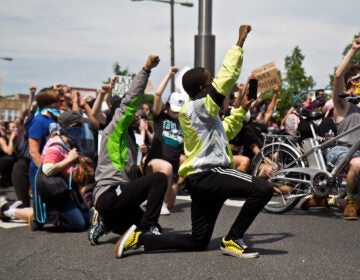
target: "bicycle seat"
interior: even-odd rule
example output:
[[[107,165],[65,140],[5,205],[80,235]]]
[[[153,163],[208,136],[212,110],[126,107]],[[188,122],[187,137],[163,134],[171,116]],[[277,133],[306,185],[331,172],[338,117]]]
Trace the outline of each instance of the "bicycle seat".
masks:
[[[304,117],[308,120],[315,120],[320,119],[324,117],[324,112],[323,112],[320,110],[310,110],[303,108],[300,114],[300,116]]]

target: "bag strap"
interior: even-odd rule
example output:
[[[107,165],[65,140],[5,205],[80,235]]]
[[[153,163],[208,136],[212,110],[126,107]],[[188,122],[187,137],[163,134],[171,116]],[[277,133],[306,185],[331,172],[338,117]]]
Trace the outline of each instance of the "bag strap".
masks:
[[[46,203],[42,202],[40,195],[37,194],[37,178],[40,171],[42,167],[42,165],[40,164],[36,172],[34,182],[34,211],[35,219],[40,223],[41,223],[45,224],[46,218]]]

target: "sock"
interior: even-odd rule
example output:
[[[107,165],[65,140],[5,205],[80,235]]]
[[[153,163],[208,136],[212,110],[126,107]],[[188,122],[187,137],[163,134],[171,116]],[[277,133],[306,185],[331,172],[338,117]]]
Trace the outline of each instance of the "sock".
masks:
[[[9,218],[13,219],[15,218],[14,216],[14,212],[16,208],[13,208],[9,207],[9,209],[3,212],[5,216],[9,217]]]
[[[327,202],[328,206],[330,207],[335,206],[335,197],[331,197]]]

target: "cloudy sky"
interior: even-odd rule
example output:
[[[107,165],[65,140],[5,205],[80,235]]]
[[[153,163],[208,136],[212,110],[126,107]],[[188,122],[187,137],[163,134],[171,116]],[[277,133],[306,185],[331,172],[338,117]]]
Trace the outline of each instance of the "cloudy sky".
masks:
[[[152,1],[134,2],[130,0],[106,0],[102,1],[88,0],[54,0],[50,1],[42,0],[0,0],[0,57],[11,56],[13,61],[0,60],[0,75],[3,81],[2,88],[4,95],[18,92],[27,93],[30,85],[35,84],[39,89],[57,82],[61,82],[73,86],[96,88],[112,74],[112,65],[117,62],[132,73],[138,72],[149,54],[156,54],[160,56],[161,62],[151,75],[151,80],[156,88],[170,66],[170,5]],[[236,42],[239,25],[244,23],[251,24],[253,28],[244,46],[245,51],[243,68],[239,81],[245,81],[252,69],[275,60],[278,67],[283,72],[285,57],[291,54],[295,46],[299,46],[305,58],[303,65],[307,75],[311,75],[316,82],[316,88],[325,87],[334,68],[341,59],[344,48],[353,40],[353,36],[360,32],[359,5],[358,0],[304,0],[300,1],[266,0],[251,1],[235,0],[212,0],[212,33],[216,38],[216,55],[215,62],[217,70],[227,49]],[[194,66],[194,37],[198,32],[198,0],[187,0],[195,5],[191,8],[175,4],[175,65],[181,68]]]

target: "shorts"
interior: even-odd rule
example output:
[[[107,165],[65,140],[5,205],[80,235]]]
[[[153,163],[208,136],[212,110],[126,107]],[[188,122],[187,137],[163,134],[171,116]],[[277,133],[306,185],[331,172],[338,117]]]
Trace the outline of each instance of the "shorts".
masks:
[[[343,146],[336,146],[331,148],[330,148],[325,152],[326,162],[327,160],[327,165],[333,168],[336,164],[342,160],[346,156],[350,149],[349,147]],[[358,151],[352,156],[360,156],[360,151]]]

